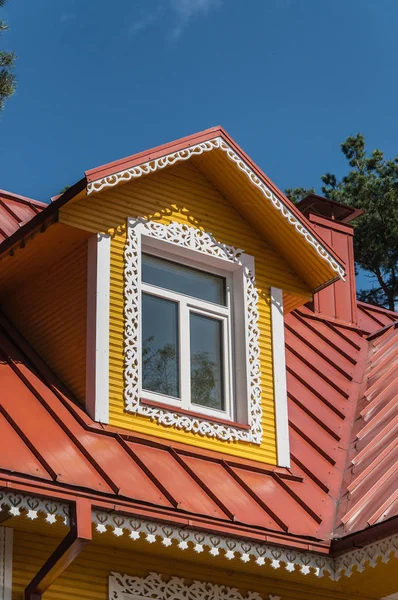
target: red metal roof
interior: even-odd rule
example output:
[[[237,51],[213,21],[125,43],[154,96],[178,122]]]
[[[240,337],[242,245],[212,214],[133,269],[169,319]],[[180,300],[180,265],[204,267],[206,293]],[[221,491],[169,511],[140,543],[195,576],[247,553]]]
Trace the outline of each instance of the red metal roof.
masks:
[[[6,191],[0,189],[0,243],[9,237],[22,226],[45,208],[47,204]]]
[[[366,361],[364,381],[356,411],[342,498],[339,509],[339,518],[337,531],[341,535],[354,533],[398,515],[398,355],[398,321],[370,337]]]
[[[398,331],[391,326],[398,318],[396,313],[358,302],[358,328],[344,326],[315,314],[308,307],[297,310],[286,317],[286,350],[292,468],[288,470],[274,467],[100,426],[91,420],[34,352],[4,318],[0,318],[0,479],[51,489],[58,494],[88,494],[99,502],[166,519],[188,519],[192,525],[212,530],[294,545],[328,545],[331,537],[350,534],[398,515],[398,498],[395,481],[398,473],[398,445],[395,440],[398,429],[398,380],[393,367],[398,357]],[[43,209],[45,204],[6,192],[0,192],[0,243]]]
[[[397,320],[398,314],[394,312],[363,302],[357,301],[358,311],[358,327],[363,331],[369,333],[374,333],[385,326],[390,325]]]
[[[92,421],[73,401],[55,377],[4,317],[0,317],[0,468],[2,479],[11,477],[26,482],[49,486],[58,492],[88,493],[99,501],[113,505],[125,503],[136,511],[145,506],[152,516],[189,517],[191,524],[225,532],[238,531],[255,539],[264,539],[265,534],[288,543],[287,533],[297,539],[304,538],[306,546],[323,537],[320,528],[323,513],[321,495],[317,490],[317,484],[311,484],[313,491],[308,488],[305,474],[299,469],[294,475],[288,471],[197,449],[102,427]],[[5,451],[12,444],[13,452]],[[298,450],[301,460],[306,461]]]
[[[355,491],[349,496],[343,493],[344,532],[351,532],[398,514],[398,496],[391,483],[398,468],[398,445],[395,440],[398,424],[398,411],[393,399],[398,390],[398,379],[388,365],[398,352],[398,330],[391,328],[369,342],[358,330],[333,324],[304,308],[286,317],[286,347],[292,468],[288,470],[265,465],[98,425],[75,403],[68,392],[5,318],[0,316],[0,479],[53,489],[56,494],[88,494],[101,505],[123,506],[136,513],[164,519],[189,519],[191,525],[216,531],[297,546],[304,544],[313,548],[328,546],[333,533],[336,509],[344,478]],[[368,380],[365,394],[360,383],[366,369]],[[392,314],[383,311],[377,318],[389,322]],[[352,423],[359,423],[352,442]],[[382,489],[374,489],[377,481],[383,481]],[[342,526],[339,521],[336,533],[341,535]],[[347,448],[352,462],[347,466]],[[379,310],[367,307],[371,315]],[[386,396],[384,381],[390,386]]]

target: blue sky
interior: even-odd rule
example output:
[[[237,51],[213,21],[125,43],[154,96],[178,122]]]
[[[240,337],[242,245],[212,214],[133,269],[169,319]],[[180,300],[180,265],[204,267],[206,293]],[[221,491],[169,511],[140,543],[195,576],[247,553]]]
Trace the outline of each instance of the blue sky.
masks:
[[[279,187],[319,185],[319,176],[326,171],[344,174],[345,163],[338,146],[348,135],[363,132],[370,148],[381,147],[389,157],[398,153],[398,80],[396,76],[398,52],[398,2],[394,0],[112,0],[10,0],[0,13],[11,29],[1,36],[1,46],[17,51],[18,92],[8,103],[0,118],[0,187],[45,201],[66,185],[77,181],[87,169],[220,123]]]

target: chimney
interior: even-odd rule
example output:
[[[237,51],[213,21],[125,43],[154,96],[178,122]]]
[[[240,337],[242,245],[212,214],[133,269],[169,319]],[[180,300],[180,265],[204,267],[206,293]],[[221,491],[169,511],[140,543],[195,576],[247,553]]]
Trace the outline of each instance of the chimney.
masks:
[[[314,295],[314,313],[327,319],[346,325],[357,325],[357,312],[355,274],[353,246],[353,238],[354,232],[353,228],[349,223],[363,213],[362,211],[338,202],[333,201],[311,193],[298,204],[298,208],[307,217],[318,234],[343,262],[346,272],[346,280],[337,282],[328,286]]]

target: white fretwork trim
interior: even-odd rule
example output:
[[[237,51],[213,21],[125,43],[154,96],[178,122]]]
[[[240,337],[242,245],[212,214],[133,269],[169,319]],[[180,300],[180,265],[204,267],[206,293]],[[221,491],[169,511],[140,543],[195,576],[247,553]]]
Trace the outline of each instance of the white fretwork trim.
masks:
[[[59,516],[65,525],[69,525],[69,504],[48,498],[40,498],[17,493],[19,492],[0,490],[0,511],[6,506],[10,516],[19,516],[23,514],[29,519],[32,520],[38,519],[39,515],[44,515],[47,523],[52,524],[56,522]]]
[[[125,382],[124,395],[126,411],[148,417],[167,427],[174,427],[224,441],[240,441],[260,444],[262,439],[261,377],[259,355],[260,357],[258,318],[258,294],[253,274],[243,259],[244,251],[218,242],[211,234],[186,225],[173,222],[167,225],[142,219],[128,219],[126,247],[124,256],[125,302],[124,306],[125,328],[124,351],[125,363],[124,376]],[[223,424],[212,422],[210,417],[197,418],[192,416],[179,414],[174,410],[143,405],[140,401],[140,270],[141,234],[175,245],[232,263],[241,267],[244,274],[244,295],[247,324],[246,338],[247,368],[248,419],[250,430]]]
[[[163,575],[152,572],[145,577],[137,577],[111,572],[109,576],[109,600],[140,600],[138,599],[158,600],[263,600],[261,595],[256,592],[247,592],[244,597],[237,589],[211,583],[194,580],[191,584],[186,584],[184,579],[172,576],[166,582]],[[266,600],[281,600],[280,596],[268,595]]]
[[[96,527],[97,532],[104,533],[109,530],[117,537],[127,534],[132,541],[143,539],[149,544],[160,543],[166,548],[177,547],[182,551],[192,548],[198,554],[207,553],[214,557],[224,557],[230,560],[240,560],[245,563],[254,561],[258,566],[269,566],[275,569],[283,568],[289,572],[299,571],[304,575],[312,573],[319,577],[329,575],[332,580],[339,580],[341,576],[350,577],[355,569],[361,573],[367,566],[375,567],[379,561],[386,563],[394,556],[398,558],[398,534],[378,541],[335,558],[314,553],[253,542],[238,538],[222,536],[193,529],[129,516],[114,512],[104,512],[93,508],[92,513],[92,522]],[[0,510],[6,505],[11,518],[24,514],[26,518],[33,520],[45,515],[45,521],[49,524],[56,523],[58,516],[65,525],[69,525],[69,504],[58,500],[25,495],[11,491],[0,491]]]
[[[223,556],[229,560],[239,559],[245,563],[253,561],[259,566],[267,565],[275,569],[284,568],[290,572],[298,570],[304,575],[312,573],[320,577],[328,573],[332,578],[334,574],[334,560],[328,557],[301,551],[247,541],[241,539],[210,534],[186,528],[181,529],[175,526],[123,516],[118,513],[105,513],[98,511],[93,511],[93,520],[99,533],[105,533],[109,527],[117,538],[128,533],[131,540],[145,539],[149,544],[160,542],[165,547],[177,546],[182,551],[192,548],[198,554],[205,552],[214,557]]]
[[[351,576],[354,568],[361,573],[366,566],[375,567],[379,560],[385,564],[394,556],[398,559],[398,534],[378,541],[361,548],[351,551],[335,559],[335,567],[336,579],[339,579],[342,573],[347,577]]]
[[[105,188],[113,187],[121,183],[126,182],[171,166],[178,162],[189,160],[192,156],[199,155],[217,149],[222,150],[226,155],[248,178],[251,184],[258,188],[266,199],[272,204],[298,233],[304,237],[307,243],[311,245],[321,258],[327,262],[343,281],[346,272],[329,253],[326,249],[308,230],[305,226],[269,188],[254,172],[241,157],[237,155],[229,145],[219,136],[208,141],[194,145],[188,148],[174,152],[159,158],[105,177],[87,184],[87,194],[94,192],[99,192]]]
[[[12,596],[12,565],[13,543],[13,530],[10,528],[0,527],[0,600],[11,600]]]

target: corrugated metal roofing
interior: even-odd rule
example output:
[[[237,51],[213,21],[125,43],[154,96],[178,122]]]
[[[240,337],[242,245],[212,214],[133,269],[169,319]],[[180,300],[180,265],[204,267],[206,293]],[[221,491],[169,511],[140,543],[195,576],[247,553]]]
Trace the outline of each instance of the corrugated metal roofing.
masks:
[[[0,375],[1,391],[0,418],[0,445],[12,444],[13,452],[0,452],[0,471],[50,484],[55,488],[77,492],[89,492],[103,500],[108,499],[113,503],[124,500],[133,506],[144,505],[153,510],[153,516],[160,509],[190,517],[192,523],[201,521],[204,517],[220,524],[225,528],[243,526],[248,536],[263,538],[265,531],[319,540],[320,508],[321,497],[304,491],[307,485],[301,472],[293,475],[288,471],[186,447],[107,428],[101,428],[89,419],[83,411],[61,392],[62,386],[5,318],[0,317]]]
[[[37,214],[45,208],[47,204],[6,191],[0,189],[0,243],[9,237],[25,223],[31,220]]]
[[[119,501],[137,510],[143,507],[155,518],[160,512],[163,518],[183,515],[200,528],[218,528],[226,532],[239,531],[255,539],[273,536],[293,545],[304,542],[328,544],[332,536],[350,534],[398,515],[398,496],[396,482],[398,471],[398,376],[394,368],[398,359],[398,330],[392,326],[398,314],[358,302],[358,328],[343,326],[315,314],[308,308],[297,310],[286,317],[286,351],[292,468],[288,470],[187,447],[100,426],[88,418],[42,361],[4,318],[0,316],[0,478],[13,478],[49,486],[57,492],[87,493],[113,506]],[[45,204],[0,191],[0,242],[43,209]]]
[[[344,476],[349,472],[354,492],[347,504],[347,493],[342,498],[347,507],[343,518],[350,532],[398,513],[398,497],[391,485],[398,466],[398,445],[395,440],[398,427],[398,407],[391,408],[391,402],[398,389],[398,379],[388,365],[398,352],[398,330],[391,328],[370,342],[357,330],[335,325],[316,316],[306,307],[287,316],[286,323],[286,346],[292,467],[290,471],[188,447],[98,426],[73,401],[55,377],[4,317],[0,317],[0,468],[3,473],[50,485],[58,491],[67,489],[76,493],[90,493],[102,501],[125,502],[132,508],[145,506],[155,519],[160,510],[163,515],[185,515],[200,528],[219,527],[228,533],[242,527],[245,534],[255,539],[266,535],[282,536],[285,544],[302,541],[328,544],[332,536],[336,509]],[[353,462],[346,471],[347,451],[350,447],[354,417],[362,426],[357,428]],[[358,406],[362,375],[366,367],[368,380],[367,389]],[[391,387],[389,395],[384,391],[386,378]],[[374,487],[381,479],[384,485],[375,493]],[[372,502],[364,500],[364,490],[370,494]],[[384,321],[390,321],[390,315],[381,314]],[[356,485],[361,491],[355,495]]]
[[[398,320],[392,325],[370,337],[365,369],[365,378],[356,411],[342,498],[339,509],[339,518],[337,532],[341,535],[351,534],[384,521],[398,514],[398,351]]]

